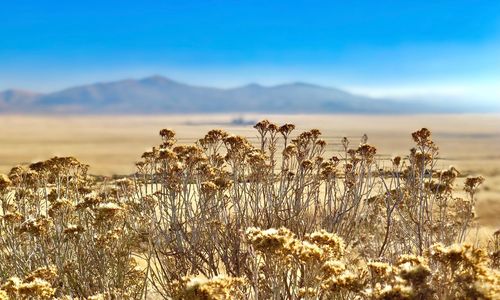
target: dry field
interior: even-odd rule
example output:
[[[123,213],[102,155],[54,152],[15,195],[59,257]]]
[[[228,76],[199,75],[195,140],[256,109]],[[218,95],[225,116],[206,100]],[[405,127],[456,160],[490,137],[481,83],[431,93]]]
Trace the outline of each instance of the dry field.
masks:
[[[249,137],[251,141],[256,141],[256,133],[251,125],[236,126],[230,123],[236,115],[164,115],[154,116],[0,116],[0,173],[6,173],[13,166],[45,159],[55,156],[74,156],[91,166],[91,173],[100,175],[129,174],[135,170],[134,164],[144,151],[157,144],[159,139],[158,132],[160,128],[170,128],[176,131],[179,143],[191,143],[213,128],[222,128],[231,133]],[[465,175],[482,175],[487,179],[479,196],[478,211],[482,224],[489,233],[500,226],[500,145],[500,114],[482,115],[416,115],[394,116],[338,115],[268,115],[246,114],[244,120],[255,121],[267,118],[279,124],[288,122],[298,125],[295,133],[313,128],[319,128],[328,144],[327,151],[333,152],[338,149],[341,137],[347,136],[356,141],[365,132],[369,138],[369,143],[376,146],[381,159],[406,154],[412,145],[410,133],[425,126],[433,131],[433,138],[439,147],[442,158],[441,164],[444,169],[453,164]]]
[[[500,295],[500,230],[493,234],[500,226],[500,130],[500,115],[363,116],[359,115],[272,116],[247,115],[244,122],[230,115],[186,115],[182,116],[69,116],[65,117],[3,116],[0,120],[0,205],[0,299],[71,299],[75,297],[93,299],[423,299],[497,299]],[[87,167],[73,158],[64,156],[74,156],[90,167],[90,174],[109,176],[135,173],[133,177],[96,178],[87,174]],[[252,128],[255,121],[270,119],[281,127],[263,120]],[[18,164],[30,165],[26,167],[9,168]],[[191,146],[199,137],[199,147]]]

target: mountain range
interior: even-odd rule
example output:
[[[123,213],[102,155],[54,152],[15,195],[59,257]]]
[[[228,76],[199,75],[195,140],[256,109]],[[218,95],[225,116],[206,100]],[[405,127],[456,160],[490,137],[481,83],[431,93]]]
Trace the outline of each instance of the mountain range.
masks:
[[[172,113],[211,113],[244,112],[295,113],[415,113],[428,113],[469,112],[474,109],[465,105],[448,105],[444,102],[425,100],[406,100],[382,99],[353,94],[342,90],[305,83],[294,83],[271,86],[253,84],[227,89],[195,86],[182,83],[160,76],[153,76],[137,80],[131,79],[78,86],[50,93],[38,93],[21,90],[8,90],[0,93],[0,113],[24,113],[35,114],[39,113],[82,114],[149,114]],[[475,107],[478,112],[487,109]]]

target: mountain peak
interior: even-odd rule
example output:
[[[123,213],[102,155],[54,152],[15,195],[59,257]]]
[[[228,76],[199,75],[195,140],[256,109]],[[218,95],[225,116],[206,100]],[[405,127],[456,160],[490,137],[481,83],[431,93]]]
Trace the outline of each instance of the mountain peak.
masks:
[[[31,102],[35,101],[40,94],[39,94],[29,91],[18,89],[9,89],[2,92],[0,92],[0,106],[8,104],[14,106],[21,106],[27,103],[31,103]]]
[[[325,88],[325,87],[310,83],[297,81],[298,82],[293,82],[286,84],[280,85],[283,86],[288,86],[299,87],[316,88]],[[330,87],[329,89],[331,89]]]
[[[159,75],[154,75],[140,79],[133,79],[111,82],[104,82],[79,86],[47,94],[37,94],[19,90],[11,90],[0,93],[0,113],[18,111],[31,113],[44,112],[74,112],[76,108],[79,113],[99,114],[108,113],[136,114],[141,113],[197,113],[258,112],[301,113],[371,113],[432,112],[434,108],[428,105],[416,105],[411,102],[396,102],[388,100],[371,98],[353,94],[338,89],[301,82],[295,82],[271,86],[265,86],[254,83],[231,89],[222,89],[203,87],[181,83]]]
[[[36,96],[37,94],[37,93],[26,90],[20,89],[16,89],[12,88],[14,89],[9,89],[2,91],[0,91],[0,94],[9,95],[17,95],[15,94],[30,96]]]
[[[264,86],[260,84],[256,83],[251,83],[247,84],[241,87],[244,88],[264,88]]]
[[[140,80],[141,83],[149,83],[160,84],[173,83],[177,83],[177,82],[166,77],[159,75],[153,75],[148,77],[147,77]]]

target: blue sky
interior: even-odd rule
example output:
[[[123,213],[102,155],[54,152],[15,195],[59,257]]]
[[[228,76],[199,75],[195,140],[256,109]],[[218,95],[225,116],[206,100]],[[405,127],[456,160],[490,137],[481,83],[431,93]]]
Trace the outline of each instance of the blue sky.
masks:
[[[186,1],[93,1],[31,1],[2,1],[0,8],[0,90],[13,87],[42,91],[51,91],[77,84],[161,74],[188,83],[227,87],[253,82],[272,84],[294,81],[303,81],[344,88],[365,94],[410,96],[429,94],[471,95],[490,100],[500,95],[500,1],[438,1],[356,1],[268,1]]]

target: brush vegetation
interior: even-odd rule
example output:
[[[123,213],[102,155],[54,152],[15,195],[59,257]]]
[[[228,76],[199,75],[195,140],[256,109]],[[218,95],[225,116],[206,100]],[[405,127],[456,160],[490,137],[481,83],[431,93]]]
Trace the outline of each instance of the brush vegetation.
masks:
[[[394,157],[389,164],[378,161],[376,148],[369,144],[367,135],[359,141],[341,140],[342,150],[334,156],[326,157],[325,150],[328,146],[317,129],[295,134],[293,123],[279,126],[265,120],[254,125],[259,137],[258,144],[252,144],[245,137],[231,135],[222,130],[212,130],[193,145],[178,145],[174,131],[167,129],[160,130],[161,144],[143,154],[134,174],[118,179],[90,176],[86,165],[71,157],[56,157],[46,161],[13,168],[8,175],[0,175],[0,299],[337,299],[500,299],[500,230],[487,241],[476,239],[477,221],[474,210],[478,188],[484,182],[482,177],[467,177],[462,193],[457,194],[453,187],[460,174],[455,168],[440,170],[436,167],[439,153],[429,130],[424,128],[413,133],[414,146],[406,156]]]

